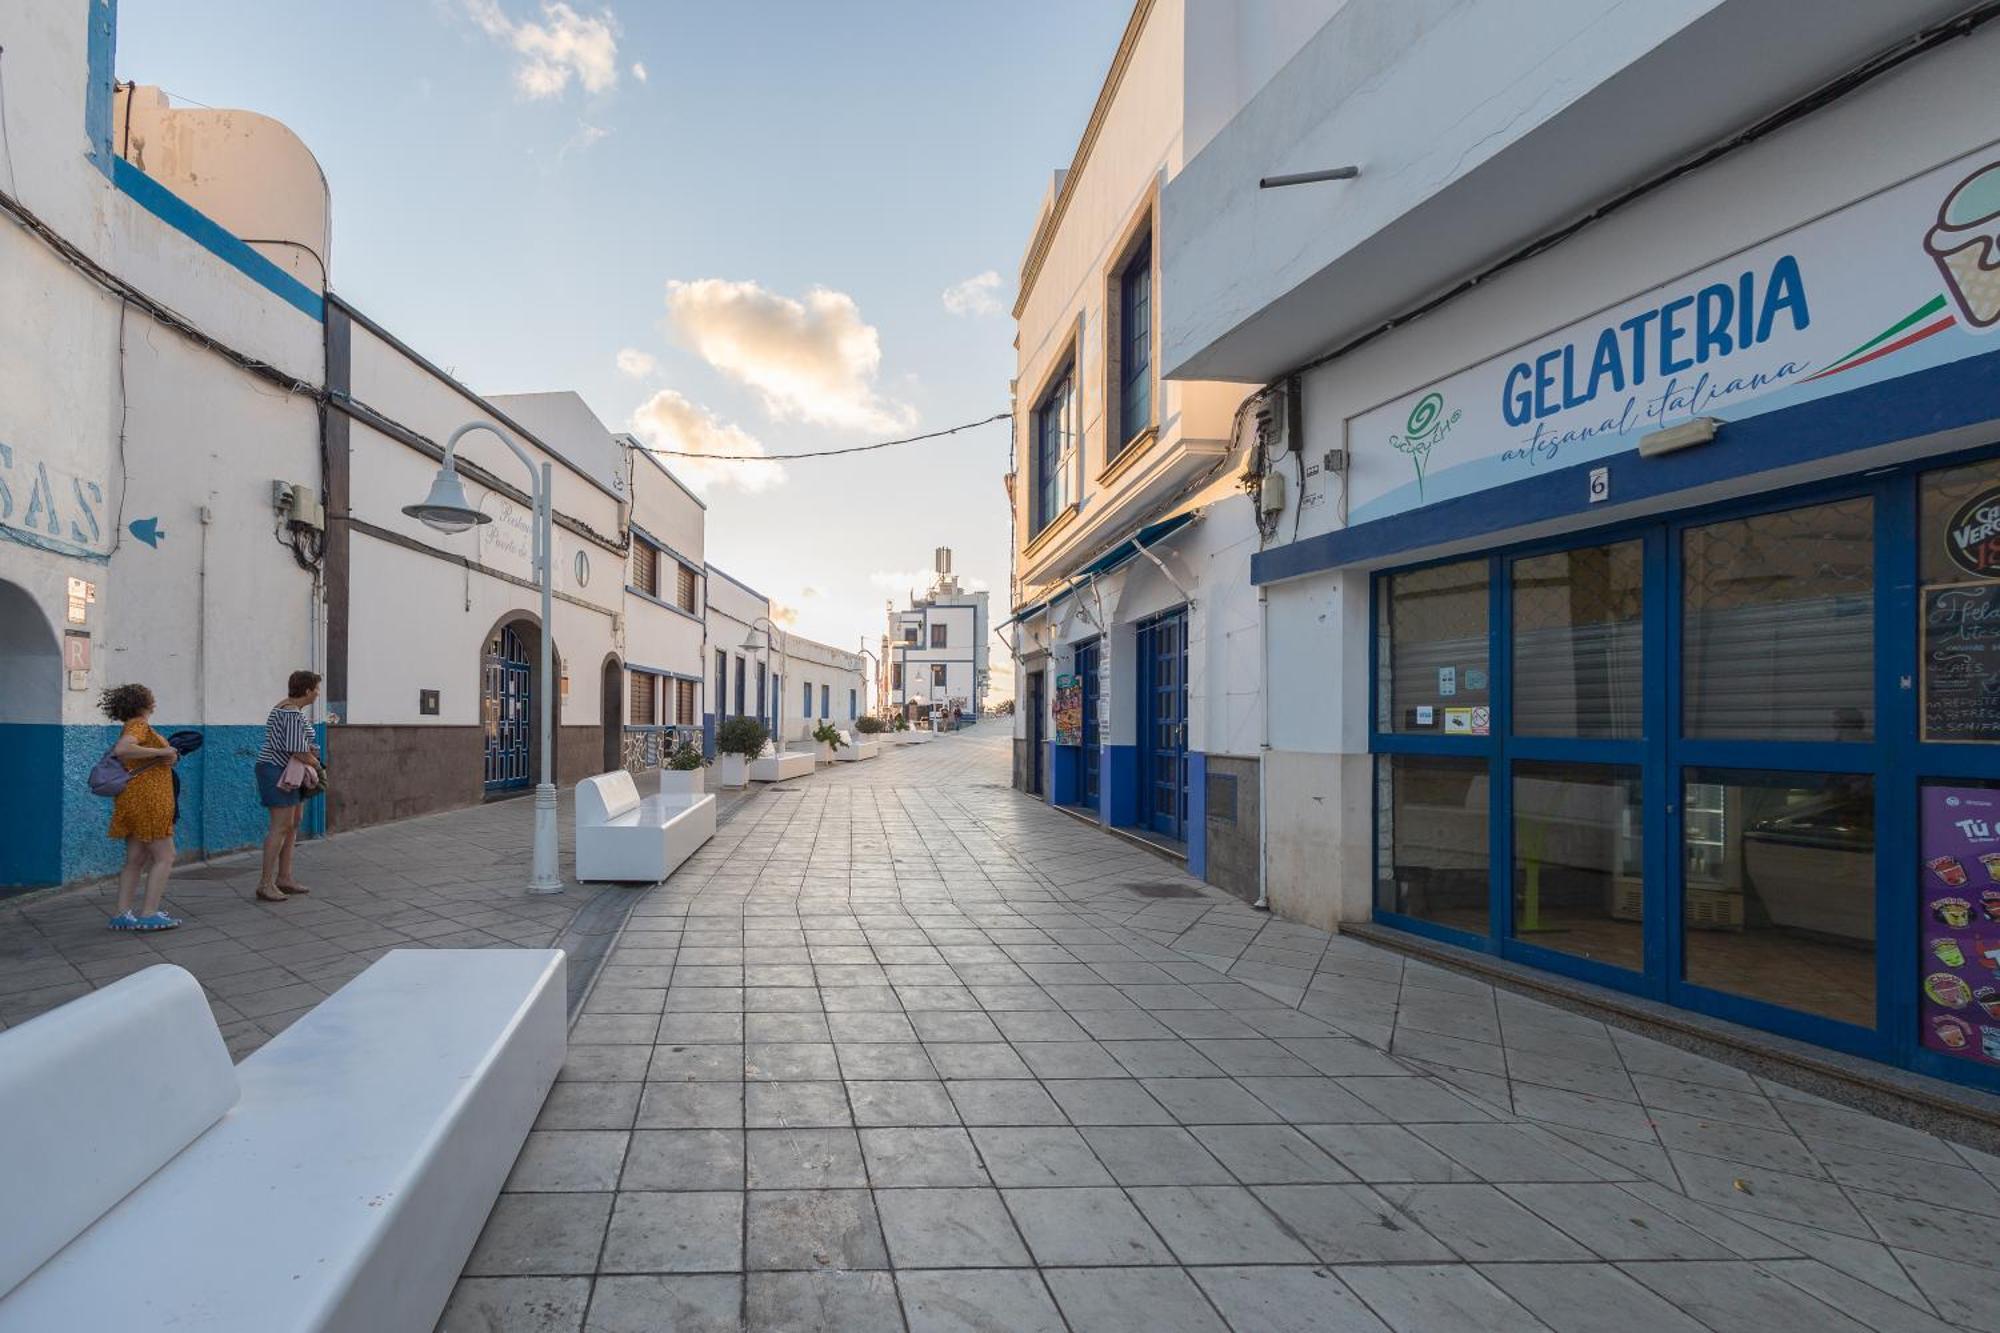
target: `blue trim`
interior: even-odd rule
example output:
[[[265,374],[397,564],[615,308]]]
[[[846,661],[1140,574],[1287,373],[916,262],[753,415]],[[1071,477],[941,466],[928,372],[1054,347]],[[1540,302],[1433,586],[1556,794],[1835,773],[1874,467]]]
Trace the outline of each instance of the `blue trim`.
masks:
[[[1101,818],[1106,825],[1116,827],[1135,827],[1139,822],[1139,757],[1137,744],[1111,744],[1103,747]]]
[[[304,314],[316,320],[324,321],[325,303],[322,297],[157,181],[121,157],[112,159],[110,175],[114,185],[145,209]]]
[[[85,107],[86,134],[90,145],[89,158],[107,178],[111,178],[115,159],[112,142],[117,22],[117,0],[88,0],[87,35],[87,79]]]
[[[703,617],[662,599],[628,583],[624,586],[626,592],[648,603],[699,623],[705,623]]]
[[[625,669],[629,672],[635,672],[703,685],[706,683],[703,677],[673,670],[628,662]]]
[[[1186,755],[1187,777],[1185,839],[1188,873],[1197,878],[1206,879],[1206,753],[1189,750]]]
[[[1081,792],[1081,747],[1073,745],[1052,745],[1050,755],[1050,789],[1048,799],[1053,805],[1074,806],[1079,803]]]
[[[0,751],[8,754],[8,766],[16,777],[7,800],[0,803],[0,896],[12,889],[58,883],[63,877],[63,821],[64,727],[54,722],[0,724]]]
[[[1596,467],[1608,467],[1614,504],[1643,501],[1987,421],[2000,417],[2000,350],[1726,424],[1718,440],[1707,446],[1647,459],[1629,452],[1544,473],[1524,480],[1324,534],[1252,555],[1252,583],[1265,584],[1446,543],[1471,539],[1589,512],[1588,473]]]

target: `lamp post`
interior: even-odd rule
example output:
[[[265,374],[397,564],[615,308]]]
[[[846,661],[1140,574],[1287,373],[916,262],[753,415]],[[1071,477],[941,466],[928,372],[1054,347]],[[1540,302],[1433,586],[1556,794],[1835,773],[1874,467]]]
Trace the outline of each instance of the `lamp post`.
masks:
[[[788,641],[785,631],[767,616],[758,616],[751,623],[750,632],[742,645],[746,651],[769,650],[769,636],[774,633],[777,638],[779,662],[772,692],[775,707],[774,720],[777,724],[774,738],[775,748],[782,754],[785,749],[785,739],[782,735],[782,719],[784,708],[784,690],[789,687]],[[768,628],[764,638],[760,641],[757,627],[760,623]]]
[[[540,590],[541,610],[539,712],[540,779],[535,791],[535,819],[530,894],[554,894],[564,890],[558,870],[556,790],[553,780],[553,695],[556,685],[553,669],[552,580],[552,468],[546,461],[537,466],[533,457],[507,433],[487,422],[473,421],[457,427],[448,439],[439,471],[424,502],[404,507],[404,513],[443,533],[456,534],[493,520],[469,502],[457,472],[455,451],[462,436],[481,429],[498,437],[528,469],[533,510],[531,566]]]
[[[866,637],[864,634],[859,649],[859,655],[866,657],[873,662],[875,668],[878,690],[869,692],[873,694],[880,694],[879,687],[883,671],[883,666],[880,658],[866,646]],[[865,675],[864,677],[864,690],[866,686]]]

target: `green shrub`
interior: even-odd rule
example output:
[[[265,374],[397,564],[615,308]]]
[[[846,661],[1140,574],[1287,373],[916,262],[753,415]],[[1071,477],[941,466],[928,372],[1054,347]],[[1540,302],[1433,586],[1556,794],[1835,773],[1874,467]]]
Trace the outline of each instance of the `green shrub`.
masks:
[[[768,728],[758,719],[746,716],[728,718],[719,727],[717,733],[717,748],[720,753],[734,754],[750,760],[760,755],[769,737]]]
[[[676,771],[691,771],[702,768],[705,762],[701,747],[692,741],[683,741],[672,750],[667,758],[664,767]]]
[[[870,715],[858,718],[855,724],[855,730],[861,734],[868,735],[879,734],[886,729],[885,724],[880,718]]]
[[[831,720],[820,722],[811,734],[813,740],[821,744],[827,744],[837,751],[844,743],[839,730]]]

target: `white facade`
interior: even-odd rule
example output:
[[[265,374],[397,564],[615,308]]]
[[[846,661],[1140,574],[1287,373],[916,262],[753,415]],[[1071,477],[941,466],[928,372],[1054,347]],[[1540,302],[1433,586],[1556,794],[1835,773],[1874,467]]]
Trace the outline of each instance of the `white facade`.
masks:
[[[794,746],[808,738],[816,728],[829,722],[837,728],[853,732],[853,722],[867,710],[862,657],[858,654],[788,633],[783,643],[786,667],[793,684],[781,692],[781,713],[777,733]]]
[[[939,570],[926,594],[912,596],[909,608],[890,611],[885,653],[888,666],[887,698],[890,709],[919,718],[934,709],[958,708],[963,722],[974,722],[986,712],[990,675],[988,592],[964,590],[950,570],[950,550],[942,547],[938,553]]]

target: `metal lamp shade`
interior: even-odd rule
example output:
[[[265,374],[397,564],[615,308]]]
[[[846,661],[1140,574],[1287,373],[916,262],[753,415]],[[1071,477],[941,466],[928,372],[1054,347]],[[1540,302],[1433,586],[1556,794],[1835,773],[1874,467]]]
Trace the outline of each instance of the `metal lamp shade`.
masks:
[[[470,504],[455,468],[448,464],[439,471],[424,503],[404,507],[403,512],[442,532],[458,533],[480,524],[491,522],[492,518]]]

